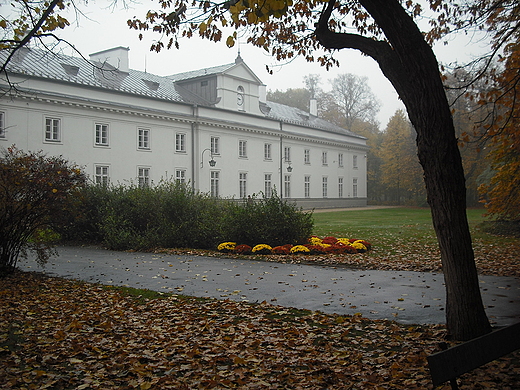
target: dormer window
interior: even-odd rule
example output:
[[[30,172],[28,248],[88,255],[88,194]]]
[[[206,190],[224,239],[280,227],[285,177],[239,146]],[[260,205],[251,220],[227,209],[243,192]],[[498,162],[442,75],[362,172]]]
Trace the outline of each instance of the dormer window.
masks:
[[[244,110],[244,98],[245,100],[244,93],[244,89],[242,86],[238,86],[237,91],[237,106],[239,110]]]

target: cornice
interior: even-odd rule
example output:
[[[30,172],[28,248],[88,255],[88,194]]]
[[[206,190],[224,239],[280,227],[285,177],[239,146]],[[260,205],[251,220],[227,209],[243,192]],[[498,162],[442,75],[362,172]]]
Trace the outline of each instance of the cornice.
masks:
[[[139,107],[128,105],[123,105],[105,101],[99,101],[91,99],[85,100],[80,100],[76,97],[66,96],[39,96],[34,92],[27,91],[24,93],[20,94],[13,98],[14,99],[33,101],[47,104],[58,105],[95,111],[101,111],[111,113],[171,122],[189,124],[194,124],[240,132],[250,133],[273,137],[281,137],[286,140],[308,142],[337,147],[355,150],[365,151],[369,149],[367,146],[355,144],[347,141],[340,141],[328,139],[323,137],[293,133],[288,132],[278,129],[271,129],[264,127],[252,125],[245,126],[237,122],[219,120],[193,115],[179,114],[161,110],[145,109]],[[270,122],[274,122],[278,125],[280,121],[275,119],[262,117],[261,119]],[[182,104],[188,106],[194,105],[175,102],[174,104]],[[310,128],[305,126],[306,130]]]

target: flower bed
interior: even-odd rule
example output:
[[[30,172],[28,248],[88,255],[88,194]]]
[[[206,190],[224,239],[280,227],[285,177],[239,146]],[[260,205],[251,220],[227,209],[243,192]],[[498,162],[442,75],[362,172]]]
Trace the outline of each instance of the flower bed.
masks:
[[[252,247],[245,244],[238,245],[234,242],[225,242],[218,245],[217,250],[224,253],[232,253],[245,255],[247,254],[264,255],[311,254],[309,255],[324,254],[352,254],[363,253],[371,250],[372,245],[368,241],[356,239],[338,238],[330,236],[322,239],[316,236],[309,237],[308,244],[294,246],[290,244],[272,247],[266,244],[259,244]]]

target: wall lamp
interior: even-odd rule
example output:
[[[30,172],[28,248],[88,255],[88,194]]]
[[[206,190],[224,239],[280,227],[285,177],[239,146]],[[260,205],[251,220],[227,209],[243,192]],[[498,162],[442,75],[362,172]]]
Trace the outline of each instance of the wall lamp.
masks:
[[[286,163],[289,165],[286,168],[288,172],[292,172],[293,168],[291,165],[290,161],[284,157],[282,157],[281,160],[282,163]],[[280,167],[280,172],[282,169],[280,165]]]
[[[203,150],[201,157],[201,168],[203,168],[203,163],[204,153],[207,151],[211,152],[210,153],[210,158],[211,158],[208,163],[209,163],[210,167],[214,167],[216,164],[216,162],[213,157],[213,154],[210,148],[207,148]]]

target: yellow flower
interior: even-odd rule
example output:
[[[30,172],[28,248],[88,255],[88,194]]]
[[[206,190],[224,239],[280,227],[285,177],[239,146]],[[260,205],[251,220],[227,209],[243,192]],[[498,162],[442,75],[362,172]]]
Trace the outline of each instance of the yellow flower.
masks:
[[[255,246],[254,246],[252,250],[253,253],[259,253],[266,254],[271,253],[272,249],[272,247],[266,244],[259,244]]]
[[[360,241],[362,240],[358,240],[351,244],[354,248],[355,248],[359,250],[367,250],[366,246]]]
[[[322,239],[318,237],[314,236],[313,236],[309,238],[309,243],[312,245],[320,245],[322,243]]]
[[[311,251],[306,247],[302,245],[297,245],[293,247],[292,247],[290,251],[290,253],[294,254],[297,253],[307,253]]]
[[[235,242],[226,242],[219,244],[217,248],[218,250],[219,251],[224,251],[226,252],[235,250],[236,244]]]
[[[58,190],[54,188],[52,191],[53,193],[57,193],[58,191]]]

